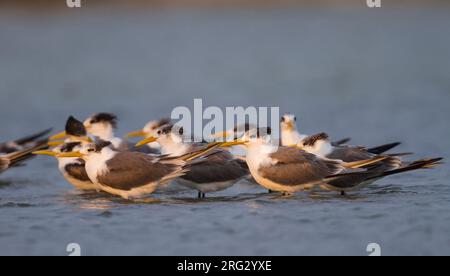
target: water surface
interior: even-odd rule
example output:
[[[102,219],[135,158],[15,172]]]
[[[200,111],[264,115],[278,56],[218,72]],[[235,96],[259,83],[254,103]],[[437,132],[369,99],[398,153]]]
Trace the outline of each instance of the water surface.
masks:
[[[415,151],[418,158],[429,156],[449,157],[450,79],[450,14],[447,10],[361,11],[282,10],[253,12],[232,11],[174,12],[85,11],[68,15],[22,16],[0,13],[0,138],[6,140],[51,126],[61,128],[69,114],[83,118],[96,111],[116,112],[121,118],[118,135],[140,128],[150,119],[168,115],[173,107],[181,105],[192,107],[193,98],[203,98],[205,105],[230,106],[279,106],[283,112],[295,112],[304,133],[314,133],[325,130],[335,139],[351,136],[355,144],[372,146],[395,141],[405,142],[398,151]],[[0,175],[0,255],[66,255],[66,245],[73,242],[80,243],[84,255],[133,254],[158,255],[343,255],[366,255],[367,243],[378,242],[384,255],[427,255],[450,254],[450,189],[448,165],[436,170],[410,173],[385,179],[366,189],[343,198],[334,194],[299,194],[291,198],[270,195],[257,186],[243,182],[226,191],[211,195],[205,200],[196,200],[194,191],[160,192],[147,202],[133,203],[107,195],[85,194],[73,190],[58,173],[55,161],[44,157],[35,160],[26,166]]]

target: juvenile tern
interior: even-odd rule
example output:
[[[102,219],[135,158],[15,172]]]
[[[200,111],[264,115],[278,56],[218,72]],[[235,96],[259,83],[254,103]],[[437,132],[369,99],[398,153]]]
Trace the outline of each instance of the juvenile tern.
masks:
[[[232,154],[226,150],[218,148],[214,150],[214,155],[205,162],[192,166],[191,170],[175,181],[180,184],[186,187],[197,190],[199,198],[204,198],[206,193],[215,192],[227,189],[243,178],[249,175],[248,169],[245,163],[241,160],[234,158]],[[206,145],[203,143],[193,143],[184,141],[182,128],[176,129],[171,123],[160,127],[154,131],[154,136],[151,136],[137,144],[137,146],[142,146],[149,142],[157,141],[161,147],[162,154],[174,157],[183,155],[189,152],[198,150]]]

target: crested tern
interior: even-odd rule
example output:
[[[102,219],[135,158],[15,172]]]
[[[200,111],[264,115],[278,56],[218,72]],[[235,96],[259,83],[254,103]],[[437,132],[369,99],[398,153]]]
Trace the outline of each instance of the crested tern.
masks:
[[[79,152],[62,153],[56,156],[62,158],[81,158],[85,160],[85,165],[86,171],[90,179],[99,189],[111,194],[120,196],[126,199],[140,198],[152,193],[161,185],[183,175],[189,171],[192,165],[198,162],[203,162],[203,160],[198,161],[197,158],[201,158],[214,148],[210,147],[192,153],[188,153],[189,157],[183,156],[174,158],[170,157],[157,157],[138,152],[121,152],[114,148],[111,142],[102,140],[98,140],[94,143],[84,146]]]
[[[214,149],[214,155],[205,162],[192,167],[190,171],[175,181],[181,185],[198,191],[198,198],[204,198],[206,193],[216,192],[227,189],[240,180],[248,176],[249,172],[245,162],[236,158],[229,152],[223,149]],[[183,128],[177,128],[172,124],[168,124],[155,129],[152,133],[148,133],[150,136],[137,144],[137,146],[141,146],[147,143],[156,141],[160,144],[162,154],[175,157],[184,155],[188,152],[197,150],[205,146],[205,143],[194,143],[184,141],[183,132]]]

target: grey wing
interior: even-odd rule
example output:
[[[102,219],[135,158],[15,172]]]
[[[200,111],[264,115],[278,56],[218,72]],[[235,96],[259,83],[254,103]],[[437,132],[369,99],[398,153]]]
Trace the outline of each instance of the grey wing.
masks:
[[[65,166],[65,170],[69,176],[70,176],[78,180],[86,182],[90,182],[91,181],[86,171],[84,161],[80,160],[79,159],[80,163],[77,163],[69,164]]]
[[[106,163],[109,169],[105,175],[98,176],[98,180],[101,184],[112,188],[124,190],[129,190],[159,181],[166,176],[177,170],[180,167],[172,164],[163,164],[158,162],[154,162],[156,159],[145,154],[136,152],[120,152],[112,159]]]
[[[328,160],[324,160],[314,155],[298,149],[292,148],[280,147],[278,151],[269,156],[277,163],[266,166],[262,166],[259,170],[261,176],[276,183],[287,185],[298,185],[316,182],[323,180],[326,177],[338,173],[343,169],[339,161]]]
[[[140,147],[136,147],[135,144],[128,142],[123,142],[120,147],[119,151],[127,151],[138,152],[146,154],[159,154],[161,153],[160,150],[151,148],[147,146]]]
[[[195,182],[196,183],[202,183],[225,182],[229,181],[238,180],[243,177],[249,174],[248,168],[242,164],[242,161],[234,158],[229,152],[222,150],[218,150],[209,156],[202,162],[194,164],[190,167],[190,171],[186,175],[182,176],[183,179]]]
[[[341,160],[345,162],[352,162],[366,160],[374,157],[374,155],[368,152],[365,148],[361,147],[336,147],[331,154],[328,155],[327,158],[332,159]]]

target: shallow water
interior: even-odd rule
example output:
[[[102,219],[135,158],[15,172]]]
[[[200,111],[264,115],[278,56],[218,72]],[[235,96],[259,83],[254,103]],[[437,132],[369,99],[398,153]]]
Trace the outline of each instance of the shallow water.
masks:
[[[415,151],[418,158],[429,156],[449,157],[450,79],[450,12],[446,10],[323,11],[319,10],[280,11],[174,12],[143,13],[99,11],[46,16],[22,16],[0,13],[0,138],[6,140],[51,126],[61,128],[69,113],[82,118],[96,111],[115,111],[121,118],[119,135],[141,127],[147,120],[165,115],[175,106],[184,105],[191,107],[193,98],[203,98],[205,105],[230,106],[240,105],[279,106],[283,112],[296,112],[304,133],[314,133],[325,130],[335,139],[350,136],[356,144],[373,146],[394,141],[404,141],[398,151]],[[160,192],[146,202],[129,202],[103,194],[84,194],[73,190],[58,173],[55,161],[48,158],[38,158],[26,166],[0,175],[0,255],[66,255],[66,244],[80,243],[83,255],[132,254],[159,255],[250,255],[339,255],[346,254],[367,255],[366,246],[373,241],[380,244],[384,255],[427,255],[450,254],[450,189],[448,164],[436,170],[410,173],[381,180],[368,188],[343,198],[331,193],[301,194],[288,198],[266,193],[257,186],[244,182],[226,191],[211,195],[205,200],[196,200],[194,191]]]

